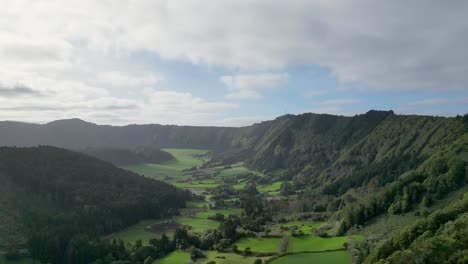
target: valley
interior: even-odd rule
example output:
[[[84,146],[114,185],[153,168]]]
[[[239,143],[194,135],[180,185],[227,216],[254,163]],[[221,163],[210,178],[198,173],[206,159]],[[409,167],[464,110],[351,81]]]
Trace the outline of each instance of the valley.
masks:
[[[195,201],[187,203],[187,208],[181,210],[180,215],[168,219],[158,220],[145,220],[126,229],[106,237],[110,239],[122,239],[130,249],[139,240],[146,244],[151,238],[158,237],[163,233],[169,236],[173,235],[176,229],[186,225],[190,233],[202,233],[210,229],[218,229],[220,221],[211,220],[210,217],[221,214],[226,218],[230,215],[241,216],[243,209],[236,206],[239,198],[234,194],[221,200],[209,200],[212,196],[211,189],[221,186],[230,186],[235,190],[242,190],[250,180],[244,175],[252,174],[258,177],[265,177],[261,173],[247,169],[241,162],[223,166],[201,167],[211,159],[208,150],[186,149],[163,149],[174,156],[176,160],[160,164],[144,164],[137,166],[130,166],[125,168],[149,177],[165,181],[178,187],[190,190],[205,197],[206,201]],[[232,244],[237,248],[234,252],[203,251],[206,257],[200,259],[195,263],[208,263],[212,261],[229,264],[252,263],[258,258],[265,262],[278,263],[289,263],[299,258],[308,263],[330,263],[329,261],[340,264],[351,263],[351,258],[343,245],[350,240],[362,241],[362,236],[358,235],[335,237],[320,237],[313,232],[331,223],[320,221],[294,221],[292,216],[290,221],[268,225],[268,232],[251,233],[249,237],[240,238]],[[265,200],[281,196],[281,181],[256,186],[259,192]],[[176,251],[155,262],[169,264],[190,262],[190,253],[182,251]],[[222,209],[214,209],[222,201]],[[296,233],[302,233],[295,238]],[[162,223],[161,227],[154,228]]]
[[[207,136],[191,135],[185,127],[171,127],[172,134],[163,127],[157,127],[171,143],[152,142],[165,147],[145,148],[130,144],[127,151],[107,146],[104,153],[93,141],[100,142],[98,134],[84,145],[99,151],[89,155],[80,149],[70,150],[44,146],[23,148],[5,147],[0,149],[0,177],[4,183],[0,206],[0,228],[9,236],[1,240],[2,263],[31,263],[30,255],[44,263],[186,263],[212,264],[263,263],[332,263],[344,264],[375,263],[399,263],[406,258],[415,261],[432,258],[460,260],[465,256],[467,241],[461,239],[468,228],[468,116],[452,118],[395,115],[392,111],[371,111],[352,117],[309,114],[289,115],[243,128],[190,128],[189,131],[204,131],[216,136],[216,143],[204,144]],[[81,124],[80,129],[88,127],[93,131],[107,131],[115,139],[124,129],[128,134],[136,127],[101,127],[97,125]],[[157,163],[147,163],[148,158],[157,157]],[[94,157],[105,154],[106,162]],[[125,161],[119,168],[115,167],[116,161]],[[30,253],[11,258],[24,250]],[[42,125],[39,129],[50,129],[50,125]],[[446,244],[450,246],[442,250],[438,247]],[[62,138],[76,135],[63,134]],[[137,127],[140,134],[144,127]]]

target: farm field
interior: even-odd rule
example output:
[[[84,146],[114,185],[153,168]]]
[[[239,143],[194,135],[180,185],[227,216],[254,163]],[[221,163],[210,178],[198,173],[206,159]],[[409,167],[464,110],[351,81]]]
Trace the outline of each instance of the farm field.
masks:
[[[219,222],[207,219],[188,217],[179,217],[175,219],[177,220],[176,221],[182,225],[185,225],[191,227],[190,231],[198,233],[202,232],[208,229],[215,229],[219,226]]]
[[[288,252],[295,252],[316,251],[335,250],[340,249],[344,249],[344,245],[342,245],[350,239],[347,237],[337,237],[323,238],[315,236],[305,236],[301,237],[291,237],[289,241]]]
[[[183,170],[189,169],[195,166],[199,166],[203,164],[207,159],[198,157],[198,155],[202,155],[206,154],[209,150],[187,149],[162,149],[165,151],[173,155],[177,160],[170,161],[160,164],[144,164],[124,167],[124,168],[149,177],[156,178],[162,180],[166,177],[172,177],[175,179],[181,179],[186,174]]]
[[[263,253],[278,252],[278,251],[282,238],[278,238],[274,237],[275,238],[243,238],[239,240],[235,243],[240,251],[242,251],[246,249],[246,248],[250,248],[252,252],[259,252]]]
[[[201,259],[197,260],[196,264],[197,263],[203,263],[203,264],[207,263],[211,261],[215,261],[216,263],[217,264],[243,264],[245,263],[250,264],[254,262],[257,258],[258,257],[246,257],[238,254],[230,253],[222,253],[214,251],[207,251],[206,253],[205,251],[206,257],[206,258]],[[265,257],[263,258],[259,258],[265,260],[266,259]]]
[[[195,216],[195,218],[208,219],[209,216],[212,216],[218,213],[222,214],[226,217],[230,215],[240,215],[242,211],[242,209],[238,208],[233,208],[231,209],[211,209],[207,211],[198,213]]]
[[[351,258],[348,252],[344,251],[328,251],[330,252],[310,253],[304,253],[288,255],[281,257],[270,262],[272,264],[288,264],[292,263],[297,264],[311,264],[309,263],[318,264],[346,264],[351,263]]]
[[[220,172],[219,176],[224,177],[234,176],[240,174],[250,172],[250,170],[244,167],[240,166],[241,167],[234,167],[230,169],[225,169]]]

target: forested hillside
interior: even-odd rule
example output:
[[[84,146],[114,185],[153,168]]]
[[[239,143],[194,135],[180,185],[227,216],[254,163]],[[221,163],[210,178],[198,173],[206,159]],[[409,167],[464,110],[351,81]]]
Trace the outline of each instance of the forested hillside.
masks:
[[[73,252],[73,242],[89,239],[121,229],[143,219],[164,217],[172,214],[185,205],[188,193],[165,183],[144,177],[115,167],[110,164],[82,154],[53,147],[14,148],[2,147],[0,151],[0,209],[2,220],[8,222],[8,226],[0,226],[2,234],[8,234],[12,239],[4,238],[11,248],[16,243],[28,242],[28,248],[33,257],[45,263],[64,263],[68,253]],[[76,263],[84,262],[78,259]]]
[[[98,125],[78,119],[71,119],[67,120],[59,120],[42,125],[35,124],[5,121],[0,123],[0,146],[26,146],[49,145],[71,149],[75,149],[79,150],[87,148],[134,148],[142,146],[146,146],[161,148],[179,148],[222,149],[228,147],[233,136],[237,129],[235,128],[182,126],[149,124],[150,125],[134,125],[120,126]]]
[[[142,164],[147,163],[159,164],[167,161],[174,160],[174,156],[169,153],[157,148],[151,147],[140,147],[136,148],[129,149],[117,148],[88,148],[80,151],[84,153],[97,158],[101,160],[107,161],[117,166],[125,166]]]

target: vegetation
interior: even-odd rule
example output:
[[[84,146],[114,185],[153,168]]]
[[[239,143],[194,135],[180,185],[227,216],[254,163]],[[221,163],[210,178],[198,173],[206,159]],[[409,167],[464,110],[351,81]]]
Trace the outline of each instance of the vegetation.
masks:
[[[157,164],[169,161],[175,158],[169,153],[156,148],[144,147],[139,147],[134,149],[114,148],[88,148],[81,151],[84,153],[92,156],[102,160],[110,162],[117,166],[125,166],[141,164],[149,163],[153,163]]]
[[[10,209],[18,210],[25,235],[28,239],[28,248],[33,257],[43,262],[65,263],[72,251],[81,243],[87,243],[97,237],[126,227],[143,219],[164,217],[173,214],[177,208],[184,206],[189,194],[162,182],[152,180],[115,167],[109,164],[81,154],[52,147],[18,148],[10,148],[2,147],[0,151],[0,178],[8,187],[7,192],[2,192],[2,198],[7,201]],[[86,258],[98,257],[91,252]],[[99,247],[107,247],[107,245],[96,242]]]
[[[0,217],[0,228],[5,234],[0,240],[0,251],[20,253],[21,244],[27,244],[33,257],[45,263],[145,263],[286,263],[461,263],[467,262],[468,189],[468,128],[465,117],[449,118],[395,115],[392,111],[371,111],[365,114],[349,117],[310,114],[282,116],[274,120],[241,128],[204,128],[154,127],[152,139],[142,136],[143,146],[183,147],[162,149],[174,158],[157,164],[153,161],[124,167],[146,177],[117,168],[84,155],[50,147],[0,149]],[[97,132],[101,127],[82,123],[78,128]],[[204,136],[192,135],[188,133],[211,133],[213,143]],[[45,125],[40,128],[63,127],[63,123]],[[139,139],[122,147],[132,150]],[[149,127],[132,127],[146,137],[141,129]]]
[[[350,263],[351,259],[350,254],[344,251],[330,251],[332,252],[310,253],[306,253],[287,255],[274,260],[269,263],[274,264],[285,264],[289,263],[300,264],[307,264],[311,263],[318,264],[341,263]]]

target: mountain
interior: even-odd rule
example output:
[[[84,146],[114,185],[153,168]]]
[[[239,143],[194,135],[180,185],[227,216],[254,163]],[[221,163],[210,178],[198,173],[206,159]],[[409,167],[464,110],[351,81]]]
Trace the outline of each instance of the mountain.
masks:
[[[162,148],[172,147],[173,148],[195,148],[216,150],[228,147],[232,138],[237,130],[237,128],[215,127],[206,127],[163,125],[149,124],[151,125],[131,125],[119,127],[120,126],[98,125],[78,119],[70,119],[68,120],[60,120],[45,124],[34,124],[8,121],[0,122],[0,146],[15,146],[22,147],[42,145],[49,145],[71,149],[79,150],[89,148],[135,148],[140,146]]]
[[[146,163],[150,163],[157,164],[173,160],[176,158],[169,153],[157,148],[147,147],[139,147],[134,149],[112,148],[88,148],[80,151],[86,154],[97,158],[101,160],[107,161],[117,166],[123,166],[136,165]]]
[[[171,185],[135,174],[89,156],[60,148],[43,146],[26,148],[0,147],[0,209],[0,242],[9,246],[24,243],[27,238],[29,250],[44,263],[63,263],[70,241],[77,235],[98,236],[122,229],[143,219],[164,217],[173,214],[179,208],[185,206],[185,202],[188,197],[186,192],[178,189]]]

